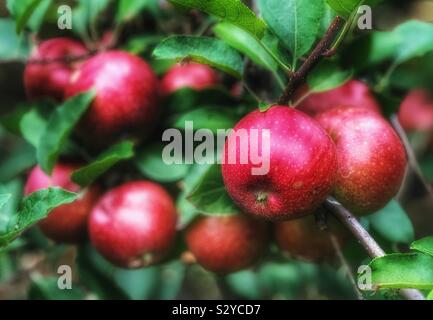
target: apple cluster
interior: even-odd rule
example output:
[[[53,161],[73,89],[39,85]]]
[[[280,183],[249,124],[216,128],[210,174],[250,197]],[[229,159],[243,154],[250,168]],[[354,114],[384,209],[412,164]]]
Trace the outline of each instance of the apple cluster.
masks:
[[[369,214],[383,207],[398,192],[405,173],[406,159],[404,147],[388,121],[382,116],[380,107],[366,84],[357,80],[352,80],[338,88],[322,93],[310,94],[298,104],[298,108],[275,105],[265,110],[253,111],[240,120],[233,130],[270,130],[270,171],[263,175],[251,175],[253,163],[227,163],[222,165],[223,180],[228,193],[243,213],[229,216],[200,216],[185,230],[185,243],[197,262],[207,269],[222,274],[237,271],[250,266],[262,256],[268,246],[272,232],[280,249],[290,256],[312,261],[320,261],[332,257],[334,251],[328,233],[320,230],[313,216],[328,196],[332,196],[357,215]],[[71,39],[57,38],[42,42],[35,49],[25,71],[25,85],[29,99],[49,98],[60,101],[91,89],[96,92],[94,100],[76,128],[76,135],[86,143],[98,147],[110,144],[126,135],[141,139],[147,136],[161,113],[161,99],[181,88],[188,87],[199,90],[220,84],[221,80],[217,72],[207,66],[193,63],[174,65],[160,80],[143,59],[123,51],[109,49],[92,55],[83,44]],[[115,265],[126,268],[138,268],[163,261],[172,251],[176,238],[178,217],[174,202],[168,191],[156,183],[143,180],[126,182],[107,191],[96,185],[82,189],[71,181],[71,173],[81,165],[60,160],[49,177],[37,166],[31,171],[25,189],[26,194],[51,186],[57,186],[81,194],[74,203],[57,207],[39,226],[45,235],[56,242],[77,243],[89,238],[94,247],[107,259]],[[330,216],[328,224],[342,245],[347,238],[347,232]],[[225,152],[239,151],[236,139],[231,136],[226,141]],[[305,97],[309,87],[303,87],[297,92],[296,97]],[[417,100],[424,99],[415,91],[408,99]],[[83,59],[72,59],[80,55]],[[402,117],[406,112],[402,106]]]

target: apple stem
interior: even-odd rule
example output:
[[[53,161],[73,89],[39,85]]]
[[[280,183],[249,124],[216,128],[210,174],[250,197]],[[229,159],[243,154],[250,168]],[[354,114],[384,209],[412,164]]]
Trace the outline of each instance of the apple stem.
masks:
[[[335,49],[331,49],[340,32],[346,23],[344,19],[339,16],[335,17],[327,31],[311,53],[302,64],[298,71],[292,73],[289,81],[283,93],[278,101],[278,105],[287,105],[298,87],[305,83],[308,75],[322,60],[324,58],[334,55],[336,51]]]
[[[367,252],[371,258],[375,258],[385,256],[385,252],[383,250],[374,239],[368,232],[359,222],[353,214],[348,210],[341,205],[338,201],[329,196],[325,203],[325,205],[352,233]],[[413,289],[400,289],[399,291],[402,296],[409,300],[425,300],[424,296],[419,290]]]
[[[406,133],[402,127],[396,114],[393,114],[390,119],[392,125],[399,136],[405,148],[410,167],[423,185],[428,194],[433,198],[433,189],[430,183],[423,177],[422,171],[418,162],[415,154],[407,136]]]

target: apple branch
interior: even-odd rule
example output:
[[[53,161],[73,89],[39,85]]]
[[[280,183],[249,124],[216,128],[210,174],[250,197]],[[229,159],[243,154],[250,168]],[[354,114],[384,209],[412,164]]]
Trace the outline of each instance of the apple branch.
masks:
[[[311,53],[302,64],[298,71],[294,72],[290,75],[290,79],[283,93],[278,101],[278,105],[287,105],[291,99],[297,88],[306,82],[308,74],[320,63],[323,58],[329,57],[335,54],[335,49],[331,49],[341,30],[344,28],[345,20],[338,15],[333,21],[324,36],[319,42]]]
[[[410,167],[423,185],[429,195],[433,198],[433,187],[424,177],[414,152],[407,136],[398,119],[397,115],[393,114],[390,119],[392,125],[399,136],[405,148]]]
[[[386,254],[383,250],[369,233],[364,228],[350,211],[343,207],[338,201],[331,197],[329,197],[325,203],[325,207],[329,209],[351,232],[368,253],[371,258],[375,258],[384,256]],[[415,289],[401,289],[399,291],[402,296],[409,300],[423,300],[425,299],[422,293]]]

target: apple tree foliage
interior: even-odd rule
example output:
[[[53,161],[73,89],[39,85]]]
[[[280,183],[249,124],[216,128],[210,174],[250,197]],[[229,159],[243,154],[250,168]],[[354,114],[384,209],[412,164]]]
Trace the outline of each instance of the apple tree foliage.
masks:
[[[388,116],[396,112],[405,92],[413,88],[431,86],[433,82],[433,24],[417,20],[407,20],[399,24],[361,32],[356,29],[358,7],[362,5],[378,6],[376,19],[381,19],[380,8],[384,6],[392,7],[392,1],[334,0],[259,0],[246,3],[240,0],[171,0],[161,5],[158,0],[69,0],[64,2],[72,6],[72,30],[57,31],[58,35],[78,37],[87,43],[98,40],[103,31],[111,28],[120,33],[118,47],[145,58],[159,75],[175,62],[196,61],[220,70],[228,83],[241,82],[244,88],[241,96],[234,96],[225,88],[215,88],[198,91],[181,88],[165,100],[163,119],[156,129],[183,128],[184,121],[194,121],[195,129],[206,128],[212,130],[232,128],[241,117],[261,104],[267,104],[277,101],[289,79],[289,75],[297,70],[323,36],[334,17],[339,15],[346,22],[335,44],[337,54],[322,61],[306,78],[311,93],[326,91],[340,86],[352,78],[361,78],[369,83]],[[161,159],[162,148],[159,136],[148,142],[147,147],[136,146],[134,141],[124,140],[102,151],[85,150],[74,139],[73,130],[93,99],[94,93],[90,91],[74,97],[57,106],[52,101],[28,102],[22,99],[0,101],[0,281],[9,281],[18,267],[17,257],[35,248],[45,252],[48,260],[54,260],[68,249],[64,246],[53,247],[33,226],[55,207],[74,201],[79,195],[55,188],[40,191],[23,198],[22,189],[26,171],[36,163],[49,174],[60,157],[77,154],[84,155],[88,163],[72,174],[73,181],[84,187],[96,181],[121,180],[123,175],[151,179],[173,191],[180,216],[179,228],[184,229],[198,215],[238,214],[238,209],[225,191],[219,165],[166,165]],[[162,265],[133,271],[113,267],[88,244],[80,245],[75,261],[80,279],[69,293],[57,289],[56,275],[34,279],[28,294],[29,298],[60,299],[82,299],[90,294],[99,298],[145,299],[149,298],[164,299],[182,296],[183,283],[201,279],[193,290],[198,297],[220,298],[216,277],[195,266],[185,266],[179,258],[185,246],[180,240],[175,257]],[[356,271],[360,264],[371,266],[374,289],[382,290],[363,293],[366,299],[393,298],[393,289],[408,288],[422,289],[429,298],[433,296],[433,259],[433,241],[431,237],[420,238],[412,220],[399,202],[393,200],[384,208],[360,220],[387,252],[386,256],[370,260],[362,249],[353,240],[343,252],[351,268]],[[269,255],[258,267],[222,277],[225,285],[235,296],[249,299],[313,297],[311,291],[333,298],[354,298],[355,294],[347,278],[332,265],[318,265],[285,258],[272,246]],[[0,68],[26,61],[32,48],[32,36],[56,29],[58,0],[6,0],[7,11],[0,17]],[[425,154],[420,159],[420,165],[427,179],[433,179],[433,154]],[[415,133],[410,139],[415,146],[425,142],[425,137]],[[124,174],[125,166],[133,169]]]

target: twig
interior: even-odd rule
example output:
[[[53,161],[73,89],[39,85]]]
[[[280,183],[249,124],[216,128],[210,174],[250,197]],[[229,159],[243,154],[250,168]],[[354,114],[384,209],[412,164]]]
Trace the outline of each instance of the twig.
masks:
[[[331,56],[335,53],[335,49],[331,50],[332,45],[345,25],[345,20],[338,15],[333,21],[322,39],[318,43],[315,48],[297,71],[293,73],[282,95],[278,100],[278,104],[283,105],[287,105],[298,87],[304,84],[308,75],[320,62],[323,58]]]
[[[325,206],[348,228],[357,239],[367,252],[371,258],[384,257],[385,253],[382,249],[366,230],[363,227],[351,212],[346,209],[337,201],[334,198],[330,197],[325,201]],[[408,300],[424,300],[425,298],[419,290],[413,289],[402,289],[398,292]]]
[[[343,254],[342,249],[338,240],[332,230],[329,230],[329,236],[330,240],[339,260],[347,275],[357,295],[359,301],[360,300],[365,300],[364,297],[358,287],[350,266]]]
[[[410,167],[414,172],[423,185],[426,190],[433,199],[433,188],[431,184],[424,178],[423,174],[414,152],[407,136],[398,119],[397,115],[393,114],[390,119],[393,126],[395,130],[399,136],[405,148],[409,163]]]

